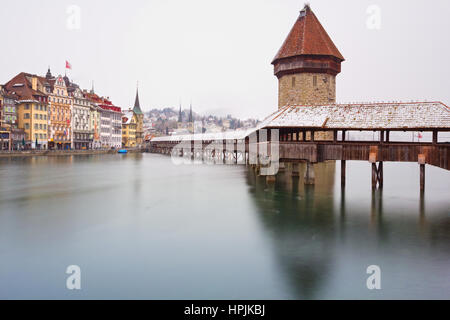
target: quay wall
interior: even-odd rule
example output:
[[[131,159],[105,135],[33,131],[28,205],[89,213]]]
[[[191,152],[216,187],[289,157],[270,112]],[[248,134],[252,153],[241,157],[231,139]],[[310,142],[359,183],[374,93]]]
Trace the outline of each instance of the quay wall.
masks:
[[[57,150],[59,151],[53,150],[38,150],[16,151],[9,152],[5,151],[0,152],[0,158],[24,157],[47,156],[57,157],[60,156],[86,155],[116,154],[117,154],[119,150],[113,150],[104,149],[100,150]],[[145,151],[145,149],[139,148],[131,148],[127,149],[129,153],[141,153]]]

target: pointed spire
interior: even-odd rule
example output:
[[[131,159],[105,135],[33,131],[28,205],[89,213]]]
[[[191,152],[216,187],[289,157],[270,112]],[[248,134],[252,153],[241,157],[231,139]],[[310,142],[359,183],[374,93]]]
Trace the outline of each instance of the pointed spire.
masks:
[[[94,80],[92,80],[92,85],[91,92],[89,93],[94,94],[95,93],[94,88]]]
[[[189,122],[190,123],[194,122],[193,121],[193,116],[192,107],[192,103],[191,101],[190,107]]]
[[[180,102],[179,113],[178,122],[181,123],[182,123],[182,113],[181,104]]]
[[[51,73],[50,66],[48,66],[48,70],[46,75],[46,79],[48,80],[52,78],[53,77]]]
[[[137,81],[136,96],[133,112],[134,110],[134,113],[139,115],[143,114],[141,108],[140,109],[139,92],[139,84]]]

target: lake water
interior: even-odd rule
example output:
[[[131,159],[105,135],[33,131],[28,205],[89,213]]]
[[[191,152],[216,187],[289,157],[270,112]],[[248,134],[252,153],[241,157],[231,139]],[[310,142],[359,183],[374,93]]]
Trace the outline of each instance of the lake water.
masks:
[[[316,186],[304,187],[303,178],[291,178],[289,174],[279,174],[275,185],[266,185],[264,178],[255,176],[251,168],[243,166],[173,165],[169,157],[149,154],[130,154],[125,156],[115,155],[10,159],[0,159],[0,298],[53,299],[335,299],[427,298],[450,299],[450,172],[427,165],[425,194],[421,199],[419,189],[419,166],[413,163],[384,163],[384,191],[371,192],[371,164],[364,162],[347,162],[347,183],[345,192],[341,192],[339,163],[330,162],[316,166]],[[66,288],[66,268],[70,265],[80,265],[82,290],[72,292]],[[378,265],[381,269],[381,290],[368,290],[366,285],[368,265]]]

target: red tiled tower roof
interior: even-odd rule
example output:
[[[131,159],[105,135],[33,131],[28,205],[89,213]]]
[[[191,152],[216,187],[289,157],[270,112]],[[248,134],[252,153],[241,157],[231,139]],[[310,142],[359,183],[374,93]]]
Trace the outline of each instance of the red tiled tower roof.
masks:
[[[345,60],[313,12],[307,4],[305,7],[300,13],[300,15],[285,41],[271,64],[275,64],[278,60],[291,57],[309,55],[318,56],[332,56],[340,60],[341,62]]]

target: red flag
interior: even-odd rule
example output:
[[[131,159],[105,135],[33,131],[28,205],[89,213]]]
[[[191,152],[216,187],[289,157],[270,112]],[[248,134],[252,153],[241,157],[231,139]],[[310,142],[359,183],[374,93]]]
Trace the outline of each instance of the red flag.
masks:
[[[72,65],[66,60],[66,69],[72,69]]]
[[[422,137],[422,135],[419,131],[418,136],[418,138],[421,139]]]

